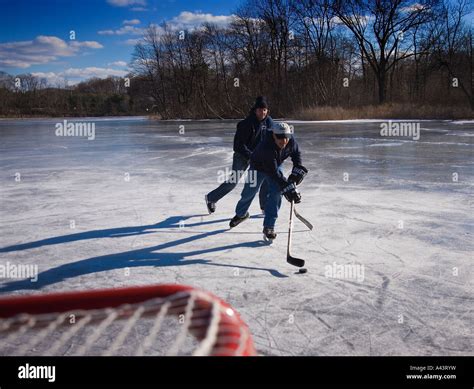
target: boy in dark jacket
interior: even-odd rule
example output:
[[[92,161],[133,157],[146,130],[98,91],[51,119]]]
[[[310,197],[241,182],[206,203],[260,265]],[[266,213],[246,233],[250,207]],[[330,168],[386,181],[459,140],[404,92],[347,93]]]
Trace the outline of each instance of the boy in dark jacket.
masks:
[[[267,182],[268,193],[264,210],[265,216],[263,223],[264,227],[263,231],[265,239],[270,241],[276,238],[274,229],[281,203],[282,194],[289,202],[299,203],[302,197],[295,186],[300,184],[308,171],[302,164],[300,151],[297,143],[293,136],[293,131],[287,123],[276,123],[268,131],[265,139],[259,144],[251,155],[250,170],[255,170],[257,183],[254,187],[246,182],[241,197],[236,207],[236,216],[230,221],[230,228],[234,227],[249,217],[248,209],[260,186],[263,182]],[[290,156],[293,163],[293,169],[287,180],[284,176],[281,168],[282,162]]]
[[[228,179],[217,188],[209,193],[205,197],[206,203],[209,213],[215,212],[217,202],[235,188],[238,182],[237,177],[242,177],[249,165],[250,156],[259,142],[264,139],[267,128],[272,127],[273,123],[272,119],[268,114],[268,104],[265,97],[258,96],[254,106],[248,117],[241,121],[237,125],[237,130],[234,139],[232,173]],[[260,206],[263,211],[267,194],[265,184],[260,191]]]

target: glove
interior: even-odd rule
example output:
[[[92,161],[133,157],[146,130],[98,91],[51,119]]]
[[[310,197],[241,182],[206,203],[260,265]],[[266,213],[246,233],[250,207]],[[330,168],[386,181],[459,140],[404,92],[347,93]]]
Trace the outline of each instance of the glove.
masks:
[[[301,194],[297,191],[295,183],[289,183],[282,191],[282,193],[289,202],[300,203],[301,201]]]
[[[308,171],[304,166],[300,165],[294,165],[291,173],[288,178],[288,182],[292,182],[299,186],[303,180],[303,179],[308,172]]]

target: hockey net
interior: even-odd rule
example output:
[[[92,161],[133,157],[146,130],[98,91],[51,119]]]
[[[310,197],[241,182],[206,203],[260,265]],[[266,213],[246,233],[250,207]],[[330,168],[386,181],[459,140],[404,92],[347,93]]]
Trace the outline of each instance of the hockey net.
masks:
[[[217,297],[202,290],[180,285],[158,285],[152,286],[59,293],[41,295],[8,297],[0,299],[0,355],[137,355],[185,355],[242,356],[255,355],[255,349],[249,329],[234,309]]]

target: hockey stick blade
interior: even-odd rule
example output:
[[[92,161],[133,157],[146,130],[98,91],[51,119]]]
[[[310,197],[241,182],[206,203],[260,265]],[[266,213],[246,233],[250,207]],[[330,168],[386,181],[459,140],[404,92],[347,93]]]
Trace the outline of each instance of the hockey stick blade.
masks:
[[[298,267],[303,267],[305,263],[306,262],[302,259],[294,257],[288,254],[287,257],[287,262],[292,265]]]
[[[287,256],[287,262],[292,265],[298,267],[303,267],[305,263],[306,262],[302,259],[294,257],[290,254],[292,237],[293,222],[294,206],[294,202],[292,201],[291,200],[290,211],[289,227],[288,234]]]
[[[297,218],[304,224],[306,225],[309,230],[313,230],[313,225],[306,219],[302,216],[296,211],[296,206],[294,209],[294,213]]]

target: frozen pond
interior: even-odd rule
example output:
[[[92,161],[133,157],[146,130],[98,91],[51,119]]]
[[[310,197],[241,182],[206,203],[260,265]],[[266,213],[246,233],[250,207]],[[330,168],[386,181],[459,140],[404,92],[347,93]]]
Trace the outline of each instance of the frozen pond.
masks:
[[[474,121],[412,121],[419,130],[419,137],[381,136],[382,121],[292,122],[309,173],[301,187],[303,200],[297,210],[316,226],[312,233],[296,220],[292,253],[307,260],[308,274],[300,275],[286,261],[286,235],[289,207],[284,199],[277,226],[278,239],[270,247],[262,243],[262,223],[257,200],[251,205],[252,218],[231,231],[227,229],[243,184],[217,204],[217,212],[209,217],[202,198],[217,185],[218,171],[230,167],[236,121],[173,121],[155,122],[139,118],[80,118],[67,121],[95,123],[95,136],[56,136],[59,119],[0,120],[0,191],[0,265],[26,264],[38,267],[38,280],[0,278],[0,294],[20,294],[176,282],[201,287],[218,295],[237,309],[251,328],[259,353],[266,355],[464,355],[473,353],[473,305],[474,199]],[[357,269],[357,274],[336,273],[340,269]]]

